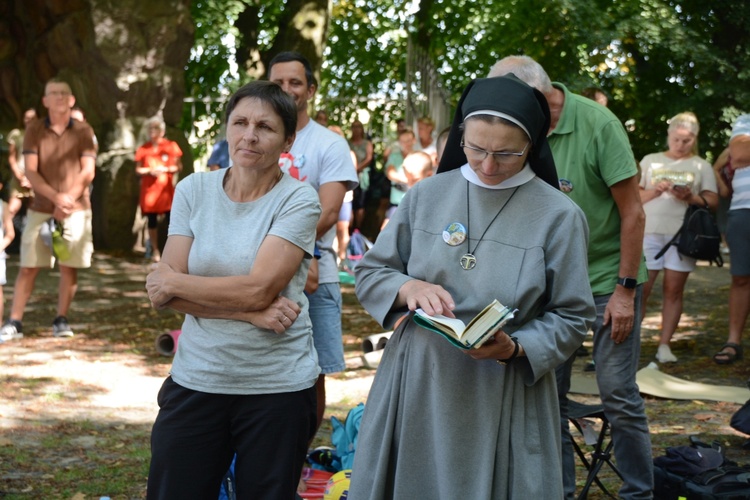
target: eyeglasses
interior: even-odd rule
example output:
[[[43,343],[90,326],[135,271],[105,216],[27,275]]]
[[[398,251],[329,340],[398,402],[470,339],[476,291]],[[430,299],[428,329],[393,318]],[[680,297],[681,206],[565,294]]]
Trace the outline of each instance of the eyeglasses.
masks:
[[[46,96],[55,97],[66,97],[71,95],[71,92],[65,91],[50,91],[46,93]]]
[[[517,160],[516,158],[522,157],[530,144],[530,140],[521,152],[492,152],[482,149],[466,145],[463,138],[462,139],[460,145],[463,149],[468,159],[475,161],[482,161],[491,155],[494,161],[500,164],[510,164]]]

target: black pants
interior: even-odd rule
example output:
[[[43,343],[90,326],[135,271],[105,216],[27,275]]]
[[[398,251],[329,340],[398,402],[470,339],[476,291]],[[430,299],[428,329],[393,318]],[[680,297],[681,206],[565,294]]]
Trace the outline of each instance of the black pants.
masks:
[[[155,213],[145,213],[147,220],[147,229],[153,229],[158,227],[158,216],[161,214]],[[163,213],[165,219],[165,223],[168,227],[170,218],[171,210]]]
[[[309,443],[314,434],[316,425],[316,399],[314,387],[298,392],[261,395],[224,395],[203,393],[187,389],[177,384],[169,376],[164,383],[158,395],[160,410],[153,427],[151,440],[152,456],[148,481],[147,499],[206,499],[218,497],[221,482],[236,452],[235,479],[238,499],[266,499],[281,500],[294,498]]]

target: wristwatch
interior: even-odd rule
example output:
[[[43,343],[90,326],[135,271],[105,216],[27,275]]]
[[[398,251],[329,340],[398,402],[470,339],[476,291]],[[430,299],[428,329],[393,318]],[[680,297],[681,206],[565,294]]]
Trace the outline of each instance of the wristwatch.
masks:
[[[632,289],[636,288],[637,284],[637,280],[636,278],[628,277],[618,277],[617,284],[622,286],[627,289]]]

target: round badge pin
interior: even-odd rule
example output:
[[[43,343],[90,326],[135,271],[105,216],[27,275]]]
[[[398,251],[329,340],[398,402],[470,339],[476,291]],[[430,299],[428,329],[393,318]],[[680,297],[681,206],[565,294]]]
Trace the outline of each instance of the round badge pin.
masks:
[[[447,244],[451,246],[455,246],[459,245],[465,241],[466,235],[466,229],[461,223],[457,222],[453,222],[447,226],[444,230],[442,234],[443,239]]]
[[[566,179],[561,178],[559,181],[560,190],[565,193],[573,192],[572,191],[573,189],[573,185],[571,181]]]

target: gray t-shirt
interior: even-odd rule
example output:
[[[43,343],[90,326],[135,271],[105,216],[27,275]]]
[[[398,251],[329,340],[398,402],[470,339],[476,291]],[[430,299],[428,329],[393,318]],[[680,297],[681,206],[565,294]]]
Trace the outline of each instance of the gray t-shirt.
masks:
[[[228,168],[212,172],[192,174],[177,184],[168,235],[179,235],[193,238],[188,261],[189,274],[204,276],[234,276],[248,274],[253,266],[255,256],[266,235],[274,235],[285,239],[303,249],[307,255],[294,277],[281,294],[301,305],[302,311],[293,325],[283,335],[258,328],[249,323],[233,320],[205,319],[186,314],[171,373],[175,382],[190,389],[209,393],[230,394],[263,394],[299,391],[313,386],[320,372],[314,347],[307,300],[303,292],[311,256],[314,251],[315,228],[321,211],[317,194],[311,187],[285,175],[271,191],[258,200],[242,203],[232,201],[225,193],[222,183]]]

